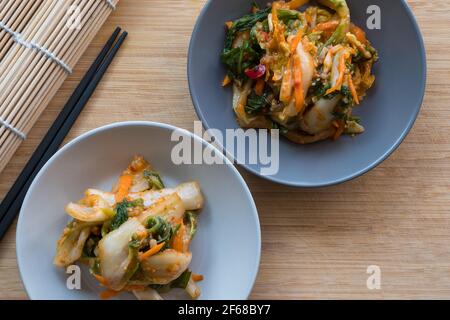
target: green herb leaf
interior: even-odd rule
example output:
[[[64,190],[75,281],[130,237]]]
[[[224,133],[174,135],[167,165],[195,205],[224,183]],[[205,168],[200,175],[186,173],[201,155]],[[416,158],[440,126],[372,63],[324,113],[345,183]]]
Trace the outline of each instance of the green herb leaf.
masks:
[[[313,81],[311,88],[313,95],[315,95],[318,99],[323,98],[328,99],[332,99],[338,95],[340,95],[339,94],[343,96],[343,100],[345,104],[350,104],[353,102],[352,95],[350,89],[346,86],[342,86],[340,91],[337,90],[327,95],[326,92],[331,88],[331,84],[329,83],[324,84],[320,79],[316,79],[318,80]]]
[[[292,20],[296,20],[300,19],[300,14],[299,12],[295,10],[285,9],[278,9],[277,12],[278,18],[286,24],[287,24]]]
[[[172,281],[170,286],[173,288],[178,288],[185,289],[187,286],[191,276],[192,272],[188,270],[186,270],[176,279],[173,281]]]
[[[136,247],[136,244],[131,241],[129,245],[128,252],[128,260],[130,261],[127,267],[125,272],[123,281],[127,282],[128,280],[132,278],[134,274],[138,271],[140,265],[138,257],[139,251],[139,247]]]
[[[172,237],[174,233],[174,229],[172,227],[170,223],[169,223],[161,217],[149,217],[147,221],[146,222],[146,226],[148,230],[148,231],[157,242],[158,243],[167,242],[167,244]]]
[[[352,107],[353,105],[353,97],[351,93],[351,90],[346,86],[342,86],[340,91],[339,92],[343,97],[341,103],[342,107],[347,108]]]
[[[146,178],[149,183],[149,186],[158,190],[165,188],[164,184],[158,173],[151,171],[147,170],[145,171],[144,172],[144,178]]]
[[[316,81],[315,83],[314,81],[312,88],[314,91],[314,95],[318,98],[324,97],[327,91],[327,90],[331,88],[331,85],[328,83],[324,84],[324,83],[320,81]]]
[[[128,209],[133,207],[142,206],[143,206],[143,200],[139,199],[132,201],[131,202],[125,199],[121,202],[117,204],[114,210],[115,214],[110,224],[110,230],[114,230],[118,228],[124,223],[128,220]]]
[[[260,111],[269,104],[265,95],[259,96],[253,91],[252,92],[249,96],[247,101],[247,105],[245,106],[245,110],[247,114],[255,114]]]
[[[129,248],[132,249],[137,249],[135,250],[139,249],[141,245],[141,241],[138,239],[132,239],[129,243]]]
[[[267,8],[259,11],[255,13],[249,14],[246,15],[241,18],[234,21],[231,29],[234,29],[236,32],[250,29],[254,26],[253,25],[266,19],[267,19],[268,15],[271,11],[270,7]]]
[[[190,211],[187,211],[184,217],[185,222],[189,229],[189,234],[191,240],[195,235],[197,231],[197,216],[194,212]]]
[[[245,41],[242,46],[228,50],[224,50],[221,56],[222,62],[227,65],[228,71],[233,78],[241,79],[246,78],[245,70],[253,68],[259,64],[261,56],[255,49],[251,47],[249,41]]]
[[[268,15],[272,9],[270,7],[263,10],[260,10],[255,13],[250,14],[246,15],[241,18],[234,21],[231,28],[227,32],[225,43],[224,52],[232,49],[232,45],[237,33],[241,31],[250,30],[257,22],[261,22],[267,19]]]

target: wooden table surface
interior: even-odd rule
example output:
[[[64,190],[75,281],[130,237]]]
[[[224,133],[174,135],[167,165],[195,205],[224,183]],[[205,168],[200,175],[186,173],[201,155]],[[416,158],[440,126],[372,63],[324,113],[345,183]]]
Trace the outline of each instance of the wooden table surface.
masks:
[[[262,256],[260,270],[251,298],[258,299],[293,299],[450,298],[450,82],[450,20],[448,16],[450,2],[442,0],[410,0],[409,3],[417,17],[425,38],[428,60],[428,77],[427,92],[422,111],[412,132],[397,152],[379,167],[359,179],[337,186],[316,190],[304,190],[280,186],[241,171],[253,194],[259,211],[262,228]],[[131,34],[110,69],[68,137],[68,141],[89,130],[109,123],[126,120],[150,120],[168,123],[191,130],[196,117],[190,98],[186,74],[187,50],[192,28],[205,0],[122,0],[76,67],[76,72],[64,84],[4,172],[0,174],[0,197],[4,196],[74,88],[116,25],[124,27]],[[15,248],[15,224],[0,243],[0,299],[27,299],[17,268]],[[369,290],[366,285],[367,269],[371,264],[381,267],[381,290]]]

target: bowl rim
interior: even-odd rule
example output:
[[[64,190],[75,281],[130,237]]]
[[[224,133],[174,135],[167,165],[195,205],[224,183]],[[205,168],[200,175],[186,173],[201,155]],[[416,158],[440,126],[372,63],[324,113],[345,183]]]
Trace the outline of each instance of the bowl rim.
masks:
[[[402,133],[389,149],[365,168],[347,176],[330,181],[315,183],[308,183],[300,181],[296,182],[286,181],[276,176],[272,176],[262,175],[259,171],[245,163],[238,165],[257,176],[275,183],[292,187],[303,188],[319,188],[333,186],[353,180],[363,175],[376,168],[393,154],[400,146],[406,138],[412,129],[419,115],[424,99],[426,91],[427,75],[427,62],[426,51],[423,36],[421,30],[412,10],[405,0],[399,0],[403,6],[412,24],[419,43],[421,59],[421,66],[424,72],[420,80],[421,81],[420,98],[413,110],[412,115]],[[188,52],[188,60],[187,71],[188,83],[191,99],[195,110],[205,129],[211,129],[202,111],[197,96],[193,95],[194,89],[191,69],[192,69],[194,44],[200,29],[200,22],[206,14],[210,6],[214,0],[208,0],[202,9],[196,21],[190,40]]]
[[[257,208],[251,192],[245,180],[230,160],[221,153],[216,147],[200,137],[185,129],[164,123],[149,121],[125,121],[123,122],[116,122],[90,130],[78,136],[66,144],[51,157],[41,169],[34,179],[27,192],[20,210],[16,231],[16,251],[17,263],[21,280],[27,294],[30,299],[41,299],[32,295],[29,285],[24,280],[24,275],[21,266],[24,262],[22,256],[19,252],[23,246],[21,239],[23,232],[22,228],[24,216],[23,209],[30,200],[31,195],[36,187],[37,182],[57,158],[73,147],[85,140],[112,129],[123,127],[147,127],[158,128],[164,130],[173,131],[177,130],[183,134],[192,138],[199,142],[204,146],[210,147],[225,160],[225,164],[231,171],[238,180],[243,188],[250,203],[253,218],[256,224],[256,253],[254,262],[256,267],[250,276],[249,284],[245,290],[244,299],[248,299],[253,289],[259,272],[261,259],[261,230],[259,216]]]

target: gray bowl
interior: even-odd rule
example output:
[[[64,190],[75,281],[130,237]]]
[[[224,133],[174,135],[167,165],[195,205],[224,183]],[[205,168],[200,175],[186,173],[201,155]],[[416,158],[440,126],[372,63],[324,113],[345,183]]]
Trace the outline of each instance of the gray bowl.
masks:
[[[341,183],[357,177],[371,170],[387,158],[399,146],[411,129],[418,115],[424,96],[426,80],[426,57],[422,36],[411,10],[403,0],[348,0],[353,22],[364,28],[374,47],[379,50],[380,60],[373,69],[377,78],[376,83],[360,106],[356,110],[356,114],[362,118],[362,122],[366,129],[365,133],[356,137],[346,136],[335,142],[327,141],[312,145],[300,146],[292,143],[283,138],[280,142],[280,168],[277,174],[263,177],[278,183],[300,187],[321,187]],[[206,128],[215,128],[224,133],[226,129],[238,128],[232,108],[232,93],[230,88],[222,88],[221,83],[226,71],[220,60],[225,35],[224,22],[235,19],[247,13],[253,0],[209,0],[199,17],[191,38],[188,61],[188,76],[190,92],[196,112]],[[369,30],[365,28],[368,16],[366,12],[369,5],[378,5],[381,10],[381,30]],[[260,175],[261,164],[247,164],[240,164],[254,174]],[[268,1],[256,1],[262,5]]]

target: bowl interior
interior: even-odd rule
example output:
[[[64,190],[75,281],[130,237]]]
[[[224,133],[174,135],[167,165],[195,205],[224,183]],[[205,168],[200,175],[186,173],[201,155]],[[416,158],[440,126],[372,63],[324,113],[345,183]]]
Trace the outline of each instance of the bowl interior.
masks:
[[[380,59],[373,69],[377,79],[374,87],[370,90],[366,98],[356,110],[355,114],[361,117],[367,132],[356,137],[345,137],[336,142],[328,141],[306,146],[295,145],[283,138],[280,142],[280,168],[277,174],[265,177],[277,182],[295,186],[312,187],[330,185],[351,179],[369,170],[385,159],[402,141],[411,128],[418,114],[423,98],[425,88],[426,66],[422,37],[412,14],[403,0],[384,1],[380,0],[346,0],[351,10],[351,21],[363,28],[375,48],[379,51]],[[225,74],[225,68],[220,61],[220,55],[223,48],[225,34],[224,22],[235,19],[248,12],[253,1],[232,0],[226,1],[210,0],[199,18],[191,40],[188,65],[188,75],[192,99],[197,112],[205,127],[218,129],[223,132],[229,128],[238,128],[232,109],[232,93],[230,88],[222,88],[220,84]],[[370,5],[377,5],[381,10],[381,30],[368,30],[366,22],[370,15],[366,13]],[[261,165],[244,163],[243,166],[256,174],[260,174]],[[268,1],[257,1],[261,6]]]
[[[260,230],[256,209],[250,193],[245,183],[237,171],[231,164],[221,165],[175,165],[171,159],[171,150],[179,141],[171,141],[172,127],[149,123],[123,123],[101,128],[80,137],[67,145],[52,158],[39,174],[30,188],[21,211],[17,232],[17,250],[19,266],[23,282],[31,299],[97,299],[101,289],[92,278],[86,269],[82,268],[82,290],[69,290],[66,286],[68,275],[64,270],[54,267],[52,263],[57,239],[69,219],[64,210],[65,205],[82,197],[84,190],[90,187],[110,190],[115,180],[127,165],[134,154],[144,155],[152,165],[159,171],[167,186],[175,186],[180,183],[190,181],[198,181],[202,188],[206,202],[199,219],[198,232],[192,244],[193,259],[191,266],[192,270],[205,276],[205,280],[200,283],[202,290],[201,299],[246,299],[250,292],[258,270],[260,250]],[[193,146],[207,146],[198,137],[191,140]],[[185,139],[191,139],[191,134],[186,131],[178,131]],[[132,298],[122,294],[119,298]]]

